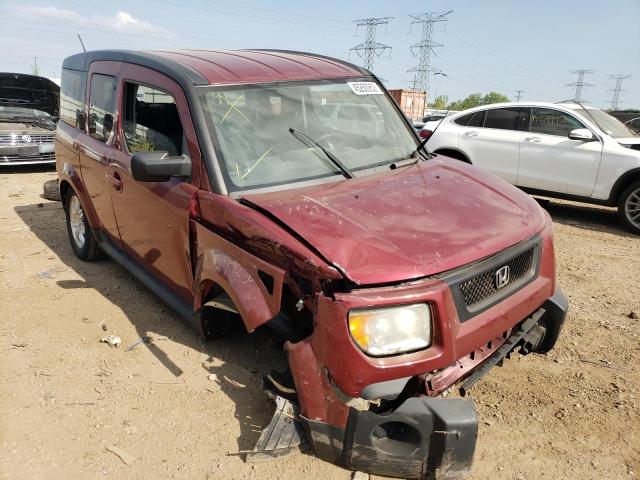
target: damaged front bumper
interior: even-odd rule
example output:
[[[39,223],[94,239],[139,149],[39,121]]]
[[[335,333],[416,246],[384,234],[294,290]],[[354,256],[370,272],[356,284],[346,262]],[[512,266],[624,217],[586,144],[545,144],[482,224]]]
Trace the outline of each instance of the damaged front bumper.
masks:
[[[300,425],[306,434],[295,444],[308,443],[318,457],[350,469],[381,475],[408,478],[460,478],[468,474],[471,468],[478,430],[478,424],[473,400],[461,398],[430,397],[424,376],[385,384],[385,398],[395,398],[387,409],[346,407],[340,392],[334,396],[328,394],[326,382],[332,382],[323,375],[324,393],[319,391],[313,397],[319,406],[326,402],[327,409],[321,419],[297,414],[289,432],[278,433],[278,440],[295,434],[301,436]],[[514,350],[520,347],[520,353],[546,352],[555,345],[565,319],[568,307],[564,295],[559,290],[535,312],[513,328],[507,338],[478,364],[448,386],[462,381],[465,391]],[[294,371],[306,370],[307,375],[322,367],[315,365],[309,351],[299,344],[289,346],[290,360]],[[270,445],[283,446],[270,436],[258,450]],[[408,382],[421,384],[422,388],[408,394]],[[319,411],[313,405],[303,405],[303,411]],[[390,393],[388,385],[397,385],[398,390]]]
[[[436,474],[438,478],[459,478],[469,473],[475,448],[478,426],[474,405],[471,400],[415,397],[409,398],[391,413],[379,414],[369,411],[350,410],[346,428],[342,429],[307,419],[302,420],[309,441],[318,457],[351,469],[379,475],[408,478],[422,478],[429,474]]]

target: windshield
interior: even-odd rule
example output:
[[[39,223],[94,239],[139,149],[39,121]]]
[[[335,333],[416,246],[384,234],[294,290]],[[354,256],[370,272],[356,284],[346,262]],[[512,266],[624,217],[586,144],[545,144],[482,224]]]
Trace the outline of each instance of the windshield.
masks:
[[[291,183],[344,174],[331,156],[357,176],[357,171],[407,158],[416,148],[417,142],[413,133],[403,121],[394,106],[378,85],[369,79],[347,80],[333,80],[291,82],[265,85],[237,85],[226,87],[201,87],[201,102],[210,131],[216,142],[217,154],[230,191],[244,190]],[[313,141],[301,142],[298,135],[292,135],[290,128]]]
[[[29,118],[50,118],[51,116],[47,113],[43,111],[31,108],[26,108],[2,106],[0,104],[0,117],[3,118],[26,117]]]
[[[582,114],[585,118],[590,120],[594,119],[600,129],[607,134],[614,138],[621,138],[637,136],[633,131],[617,119],[601,110],[593,108],[584,109],[578,107],[577,111]]]

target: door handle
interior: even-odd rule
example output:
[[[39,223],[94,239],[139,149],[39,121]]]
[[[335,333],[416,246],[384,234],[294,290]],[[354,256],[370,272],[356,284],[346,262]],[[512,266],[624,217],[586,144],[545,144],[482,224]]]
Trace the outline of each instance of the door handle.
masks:
[[[478,136],[478,133],[474,131],[469,131],[471,132],[466,132],[464,135],[468,137],[474,137]]]
[[[121,191],[123,186],[123,183],[120,176],[117,172],[114,172],[113,174],[109,176],[112,186],[116,191]]]
[[[524,137],[524,142],[531,143],[538,143],[542,140],[538,137],[526,137],[525,139]]]

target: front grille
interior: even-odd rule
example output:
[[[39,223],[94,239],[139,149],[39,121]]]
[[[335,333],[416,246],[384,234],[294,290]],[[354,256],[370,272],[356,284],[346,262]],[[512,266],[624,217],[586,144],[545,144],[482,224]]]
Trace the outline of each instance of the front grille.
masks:
[[[4,156],[0,155],[0,164],[6,163],[23,162],[34,162],[32,163],[41,162],[55,162],[55,153],[46,153],[38,155],[30,156],[8,155]]]
[[[509,281],[503,288],[511,284],[517,283],[532,271],[534,254],[534,248],[531,248],[522,253],[503,264],[498,267],[493,267],[483,272],[460,284],[459,288],[467,308],[471,310],[479,304],[501,292],[502,288],[498,288],[496,277],[498,268],[509,267]]]
[[[464,322],[499,303],[530,283],[537,277],[540,265],[541,247],[540,237],[534,237],[497,254],[479,261],[436,276],[448,284],[455,303],[460,322]],[[508,282],[498,282],[497,272],[508,266],[509,274]]]
[[[0,145],[36,145],[50,143],[54,143],[54,134],[12,134],[0,134]]]

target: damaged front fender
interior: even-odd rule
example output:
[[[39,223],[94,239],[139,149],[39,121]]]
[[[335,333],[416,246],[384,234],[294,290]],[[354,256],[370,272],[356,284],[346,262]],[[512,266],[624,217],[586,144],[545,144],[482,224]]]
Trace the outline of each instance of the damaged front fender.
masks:
[[[233,302],[237,311],[243,319],[246,329],[250,332],[274,318],[280,312],[284,271],[265,262],[218,236],[197,222],[195,226],[198,249],[195,272],[195,284],[200,286],[196,303],[201,306],[204,286],[208,284],[214,284],[223,290]]]

